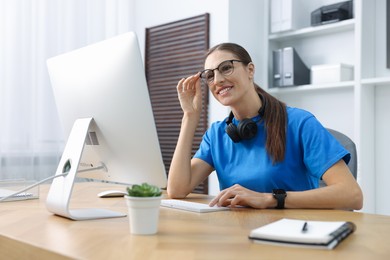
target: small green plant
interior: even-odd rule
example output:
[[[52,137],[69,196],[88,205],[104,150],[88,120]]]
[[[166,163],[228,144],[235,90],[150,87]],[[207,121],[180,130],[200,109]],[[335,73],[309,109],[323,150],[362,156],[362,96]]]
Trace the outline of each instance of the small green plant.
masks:
[[[162,194],[161,190],[157,186],[151,185],[147,183],[143,183],[140,185],[132,185],[131,187],[127,187],[127,190],[128,196],[137,197],[157,197],[161,195]]]

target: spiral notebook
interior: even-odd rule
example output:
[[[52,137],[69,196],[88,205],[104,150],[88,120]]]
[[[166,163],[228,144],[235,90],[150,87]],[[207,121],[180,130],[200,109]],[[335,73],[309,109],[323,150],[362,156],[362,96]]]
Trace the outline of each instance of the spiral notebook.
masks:
[[[356,230],[356,226],[354,223],[341,221],[340,222],[330,221],[310,221],[290,219],[285,218],[255,229],[250,232],[249,237],[253,242],[279,245],[296,246],[325,249],[333,249],[342,241]]]

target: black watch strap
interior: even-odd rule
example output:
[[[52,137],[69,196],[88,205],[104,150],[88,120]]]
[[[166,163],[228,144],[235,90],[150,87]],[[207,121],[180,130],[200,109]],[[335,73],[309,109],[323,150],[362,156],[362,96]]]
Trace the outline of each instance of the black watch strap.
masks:
[[[273,196],[277,201],[277,206],[274,208],[279,209],[284,209],[285,207],[284,208],[285,203],[285,199],[287,195],[286,191],[282,189],[273,189]]]

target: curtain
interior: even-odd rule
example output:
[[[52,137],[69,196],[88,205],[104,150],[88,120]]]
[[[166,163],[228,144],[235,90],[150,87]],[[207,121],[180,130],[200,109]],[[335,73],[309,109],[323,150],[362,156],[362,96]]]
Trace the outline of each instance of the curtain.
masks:
[[[37,180],[54,175],[67,139],[63,134],[56,108],[47,71],[46,62],[48,58],[134,29],[133,1],[129,0],[0,0],[0,180],[16,179]]]

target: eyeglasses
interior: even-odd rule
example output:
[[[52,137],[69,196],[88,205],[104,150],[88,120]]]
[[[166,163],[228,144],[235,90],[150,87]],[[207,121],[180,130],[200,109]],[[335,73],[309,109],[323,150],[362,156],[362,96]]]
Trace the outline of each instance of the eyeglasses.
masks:
[[[214,81],[215,75],[214,71],[217,70],[224,76],[228,76],[232,74],[234,70],[234,67],[233,62],[243,62],[239,60],[227,60],[222,62],[214,69],[207,69],[202,71],[200,75],[200,76],[205,82],[205,83],[209,85],[213,83]]]

